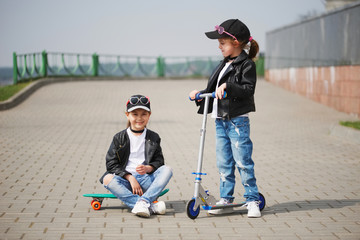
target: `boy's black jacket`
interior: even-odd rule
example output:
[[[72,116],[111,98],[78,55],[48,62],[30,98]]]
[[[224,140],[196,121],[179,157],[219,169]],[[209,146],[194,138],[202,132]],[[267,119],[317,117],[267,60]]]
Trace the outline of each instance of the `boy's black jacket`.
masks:
[[[100,182],[103,183],[103,179],[105,175],[109,174],[115,174],[124,177],[125,175],[130,173],[125,170],[127,165],[130,153],[130,140],[128,135],[126,129],[115,135],[107,153],[106,158],[106,168],[107,170],[104,174],[100,179]],[[145,165],[151,165],[154,169],[154,171],[164,164],[164,159],[161,148],[160,144],[161,140],[158,134],[146,128],[145,145]]]
[[[230,119],[247,113],[255,111],[255,107],[254,96],[256,84],[256,64],[250,59],[245,51],[242,52],[229,66],[223,75],[218,86],[219,86],[226,82],[226,87],[227,97],[218,101],[218,117]],[[209,79],[206,89],[199,92],[203,93],[210,93],[215,91],[218,76],[228,59],[226,57],[215,69]],[[203,115],[204,109],[204,101],[199,102],[195,101],[197,105],[200,105],[198,113]],[[213,103],[213,98],[210,98],[208,113],[212,113]]]

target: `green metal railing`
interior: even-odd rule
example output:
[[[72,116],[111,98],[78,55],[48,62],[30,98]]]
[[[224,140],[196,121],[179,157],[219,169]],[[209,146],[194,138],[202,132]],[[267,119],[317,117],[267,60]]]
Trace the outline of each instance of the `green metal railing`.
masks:
[[[134,77],[138,78],[145,77],[151,78],[172,77],[204,77],[209,76],[216,65],[222,60],[222,56],[214,57],[148,57],[130,56],[108,55],[69,53],[60,53],[44,51],[40,53],[20,54],[13,53],[13,80],[14,84],[32,79],[55,76],[70,77],[96,77],[100,76],[107,77]],[[262,70],[258,67],[259,73],[263,72],[263,56],[256,62],[261,65]]]

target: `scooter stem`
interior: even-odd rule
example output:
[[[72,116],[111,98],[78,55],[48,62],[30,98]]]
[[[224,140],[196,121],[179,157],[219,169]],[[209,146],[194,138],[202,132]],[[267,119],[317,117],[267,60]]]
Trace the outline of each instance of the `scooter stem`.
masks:
[[[203,116],[202,127],[200,131],[200,145],[199,149],[198,162],[196,175],[195,186],[194,198],[200,197],[199,196],[199,189],[201,181],[201,176],[203,156],[204,147],[206,131],[207,116],[208,112],[209,100],[212,95],[213,94],[203,94],[205,103],[204,104],[204,111]]]

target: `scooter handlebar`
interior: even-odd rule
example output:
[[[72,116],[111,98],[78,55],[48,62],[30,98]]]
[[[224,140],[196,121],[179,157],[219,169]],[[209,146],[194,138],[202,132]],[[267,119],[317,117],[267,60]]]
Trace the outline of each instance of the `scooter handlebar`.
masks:
[[[202,99],[208,96],[213,97],[211,98],[216,98],[215,91],[211,93],[205,93],[201,94],[200,92],[195,95],[195,99],[191,99],[189,96],[189,98],[191,101],[198,100]],[[225,90],[224,93],[223,98],[226,98],[227,96],[227,94]]]

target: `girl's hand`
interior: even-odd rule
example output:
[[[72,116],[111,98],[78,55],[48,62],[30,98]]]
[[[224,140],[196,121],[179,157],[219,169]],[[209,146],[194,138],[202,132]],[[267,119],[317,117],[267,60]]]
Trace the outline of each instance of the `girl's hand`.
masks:
[[[198,90],[194,90],[190,92],[189,95],[190,99],[194,100],[196,96],[197,92],[198,93],[200,92]],[[199,100],[197,101],[199,101],[203,100],[201,99]]]
[[[222,85],[217,88],[219,89],[217,89],[215,94],[217,99],[223,99],[224,94],[226,87],[226,83],[223,83]]]
[[[132,188],[133,195],[134,194],[141,196],[143,195],[143,192],[141,187],[137,180],[136,181],[135,177],[130,174],[126,176],[126,179],[129,181]]]
[[[147,173],[152,172],[154,168],[152,166],[148,165],[139,165],[136,167],[136,171],[141,175],[143,175]]]

